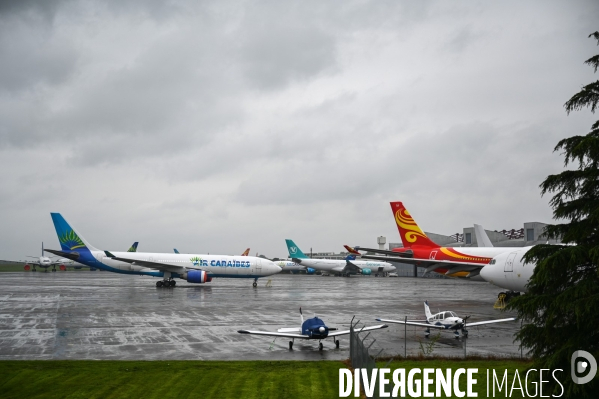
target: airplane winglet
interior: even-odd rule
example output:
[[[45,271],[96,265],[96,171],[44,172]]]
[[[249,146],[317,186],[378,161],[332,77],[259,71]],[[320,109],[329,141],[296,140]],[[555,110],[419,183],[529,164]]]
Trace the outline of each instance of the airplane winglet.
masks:
[[[115,258],[115,254],[114,256],[111,252],[107,251],[104,251],[107,257],[111,258]]]

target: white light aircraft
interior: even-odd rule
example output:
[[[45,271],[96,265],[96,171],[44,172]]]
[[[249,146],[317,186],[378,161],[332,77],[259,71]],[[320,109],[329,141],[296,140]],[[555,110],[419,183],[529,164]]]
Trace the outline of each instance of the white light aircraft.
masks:
[[[426,327],[425,336],[428,338],[430,334],[430,328],[445,330],[453,330],[456,338],[459,338],[459,334],[458,330],[461,330],[464,337],[468,337],[468,331],[465,326],[470,327],[509,321],[515,321],[515,318],[510,318],[467,323],[468,316],[464,318],[457,316],[454,312],[448,311],[443,311],[433,315],[431,312],[427,301],[425,301],[424,305],[426,320],[421,321],[415,320],[407,320],[409,321],[399,320],[377,319],[375,320],[387,323],[403,324]]]
[[[286,239],[289,255],[292,259],[292,261],[303,266],[324,272],[335,273],[347,276],[351,274],[356,274],[371,275],[373,271],[377,274],[382,273],[392,272],[397,269],[389,263],[380,261],[356,261],[353,255],[344,260],[328,259],[316,259],[307,257],[292,240]]]
[[[329,337],[333,338],[336,348],[339,348],[339,340],[334,339],[336,337],[349,334],[350,330],[337,331],[337,328],[329,328],[320,318],[316,317],[304,320],[301,308],[300,309],[300,315],[301,323],[299,327],[283,328],[278,329],[277,332],[246,330],[238,330],[238,333],[245,334],[250,334],[268,336],[289,338],[293,339],[289,343],[289,350],[293,349],[294,339],[319,340],[319,350],[323,350],[323,345],[321,341]],[[377,325],[358,329],[356,331],[368,331],[387,328],[387,325]]]
[[[62,250],[44,250],[56,255],[64,257],[94,268],[124,274],[146,275],[163,278],[155,283],[157,287],[173,287],[177,284],[174,278],[180,278],[192,283],[208,283],[215,277],[232,278],[250,278],[254,279],[253,287],[257,287],[257,279],[278,273],[282,270],[272,262],[265,259],[247,256],[238,256],[164,253],[112,252],[99,250],[92,246],[58,213],[51,213],[52,218]]]

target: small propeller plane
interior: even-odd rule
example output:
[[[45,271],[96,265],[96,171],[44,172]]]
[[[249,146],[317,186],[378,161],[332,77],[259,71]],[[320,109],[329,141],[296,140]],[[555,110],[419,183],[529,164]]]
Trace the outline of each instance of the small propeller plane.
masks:
[[[302,310],[300,309],[301,327],[283,328],[278,329],[277,332],[260,331],[242,330],[238,330],[238,333],[290,338],[292,339],[289,343],[289,350],[293,350],[293,344],[295,339],[319,339],[319,350],[323,350],[323,345],[321,341],[329,337],[332,337],[335,343],[336,348],[339,348],[339,340],[336,340],[335,337],[349,334],[350,330],[337,331],[337,329],[328,327],[320,318],[316,317],[311,318],[304,321]],[[379,325],[361,328],[359,331],[368,331],[386,328],[389,327],[384,324],[383,325]]]
[[[515,321],[517,318],[509,318],[483,321],[471,323],[467,323],[467,320],[470,316],[463,318],[458,317],[454,312],[448,311],[443,311],[433,315],[431,312],[427,301],[425,301],[424,305],[426,320],[422,321],[414,320],[405,321],[399,320],[375,319],[378,321],[389,323],[412,325],[426,327],[425,336],[428,338],[430,334],[430,328],[453,330],[457,339],[460,335],[458,330],[462,330],[462,336],[467,338],[468,334],[466,326],[471,327],[495,323],[511,321]]]

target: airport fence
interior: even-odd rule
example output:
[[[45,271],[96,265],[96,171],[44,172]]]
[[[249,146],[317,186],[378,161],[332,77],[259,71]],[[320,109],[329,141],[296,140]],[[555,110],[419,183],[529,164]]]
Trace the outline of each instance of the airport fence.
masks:
[[[376,366],[376,358],[382,351],[382,350],[374,357],[369,354],[369,350],[376,341],[374,338],[367,346],[365,342],[371,332],[366,333],[362,338],[360,334],[364,332],[359,328],[355,328],[359,322],[354,323],[353,318],[350,327],[350,361],[352,369],[366,369],[369,376],[372,375],[372,371]],[[378,399],[379,395],[378,384],[376,384],[373,390],[373,395],[365,397]],[[364,390],[361,391],[365,394]]]

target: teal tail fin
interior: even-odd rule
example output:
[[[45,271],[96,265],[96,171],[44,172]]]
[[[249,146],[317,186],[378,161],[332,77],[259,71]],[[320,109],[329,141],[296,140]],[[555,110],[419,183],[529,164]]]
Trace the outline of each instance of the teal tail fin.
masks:
[[[294,240],[287,239],[285,240],[287,245],[290,258],[296,258],[300,259],[304,258],[304,259],[308,258],[301,250],[293,241]]]
[[[130,248],[129,248],[127,252],[137,252],[138,242],[134,242]]]

